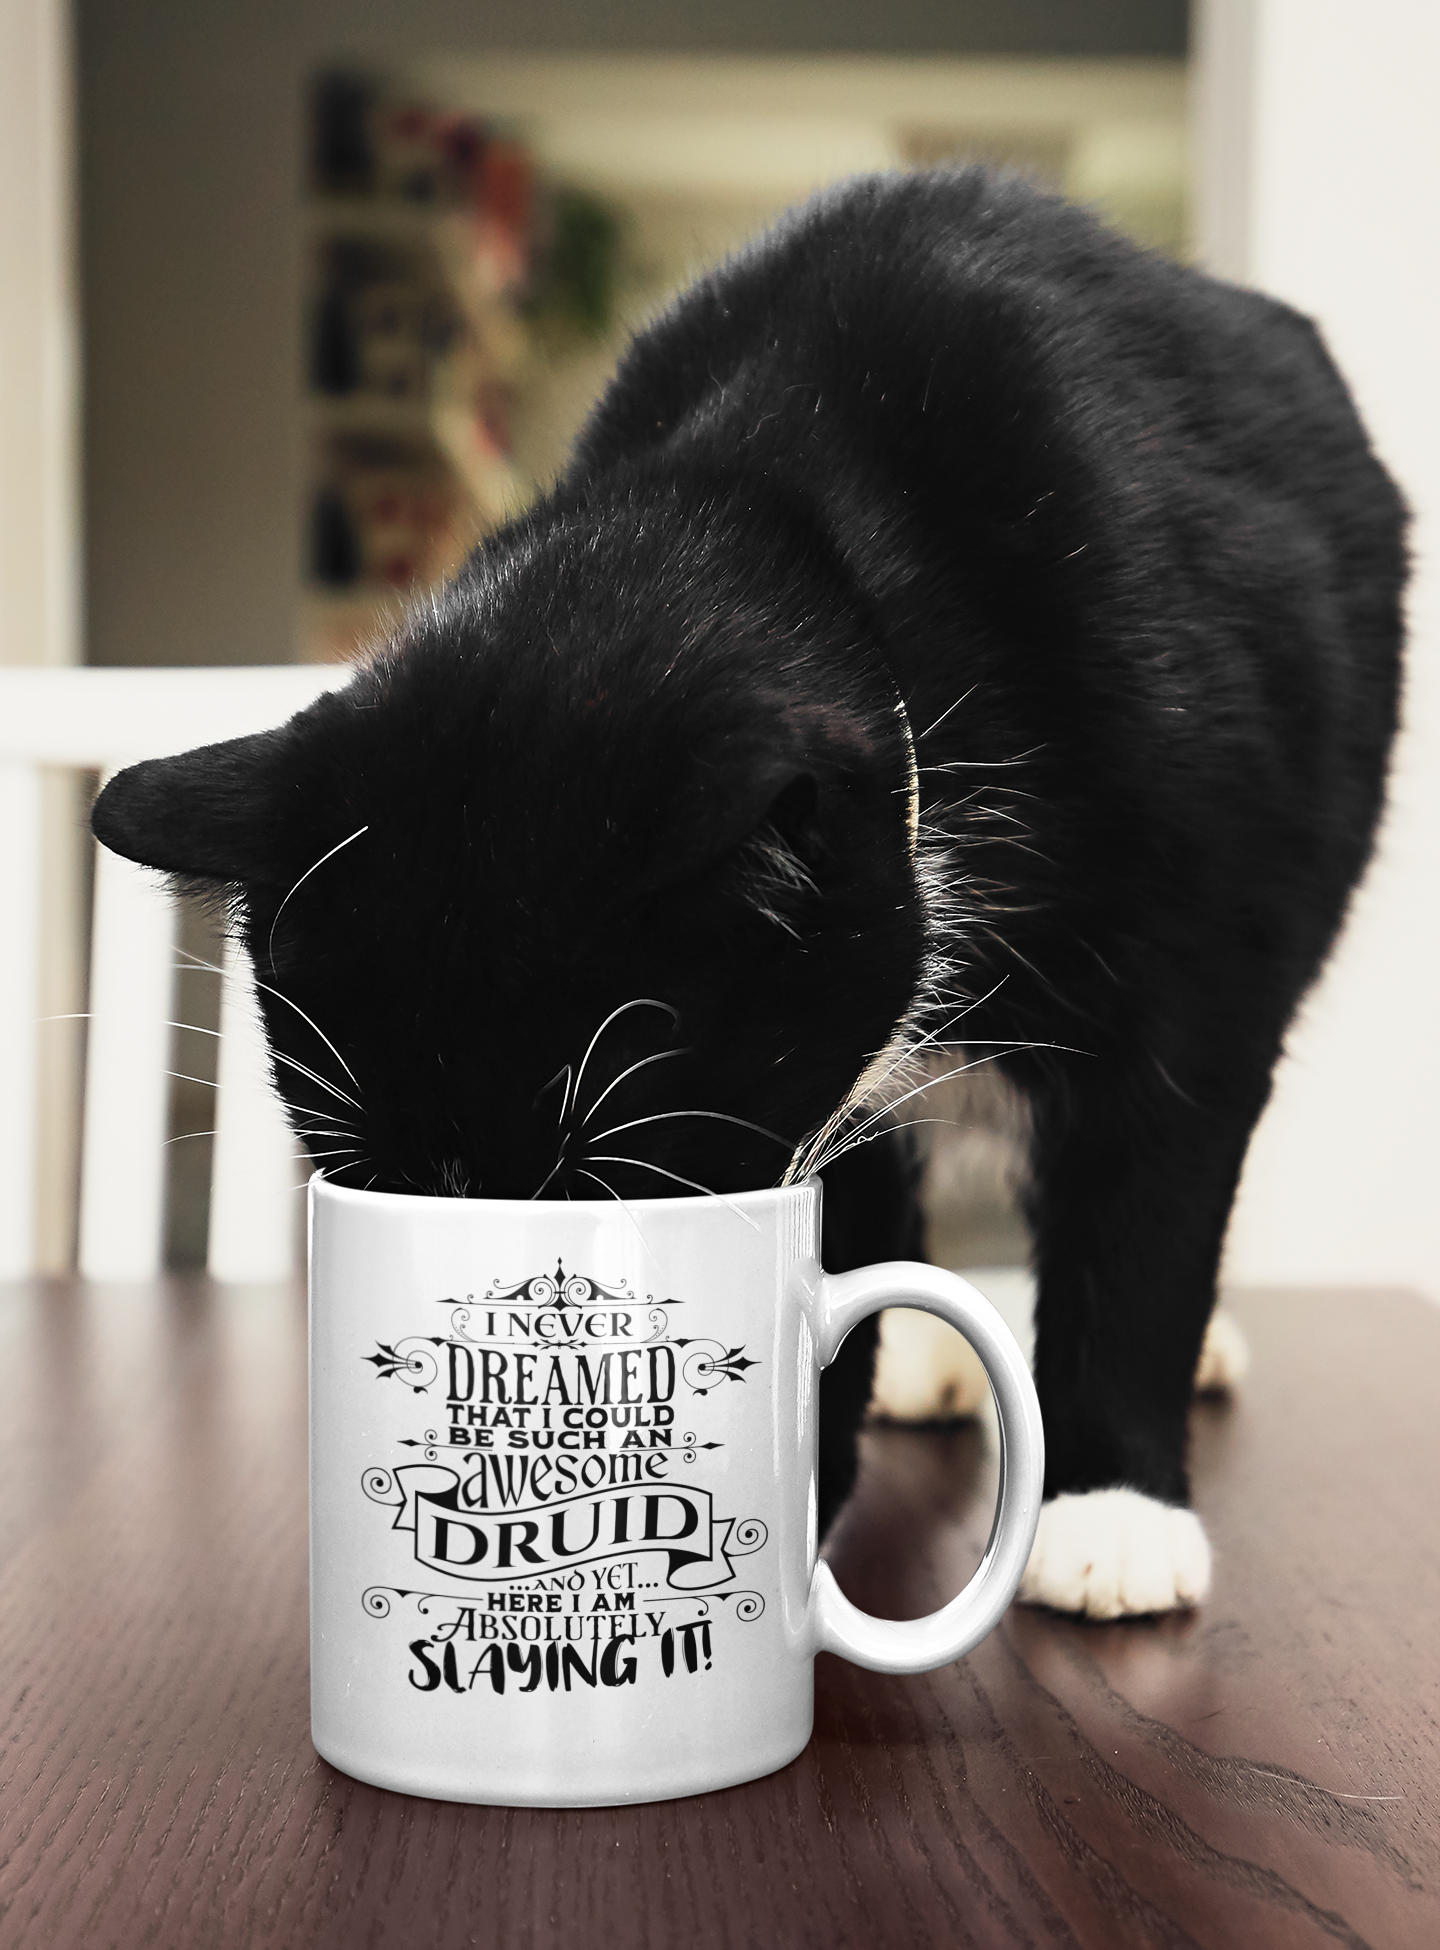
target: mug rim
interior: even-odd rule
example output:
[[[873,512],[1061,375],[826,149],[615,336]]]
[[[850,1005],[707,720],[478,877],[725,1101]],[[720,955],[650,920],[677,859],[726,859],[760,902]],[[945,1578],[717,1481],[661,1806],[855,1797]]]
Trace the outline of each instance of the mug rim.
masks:
[[[813,1172],[792,1184],[730,1194],[687,1194],[619,1200],[577,1199],[544,1202],[552,1219],[568,1211],[590,1215],[636,1210],[751,1209],[773,1202],[781,1203],[804,1193],[823,1189],[819,1174]],[[376,1191],[343,1186],[329,1179],[321,1167],[316,1167],[308,1182],[311,1193],[360,1208],[401,1210],[415,1208],[473,1209],[502,1215],[533,1214],[543,1209],[535,1199],[493,1199]]]

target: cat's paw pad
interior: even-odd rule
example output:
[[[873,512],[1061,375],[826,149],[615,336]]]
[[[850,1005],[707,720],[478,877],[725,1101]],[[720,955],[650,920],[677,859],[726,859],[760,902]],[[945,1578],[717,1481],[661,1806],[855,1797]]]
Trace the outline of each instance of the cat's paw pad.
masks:
[[[873,1414],[907,1423],[955,1419],[976,1414],[990,1399],[989,1381],[977,1354],[953,1327],[926,1312],[909,1308],[893,1308],[881,1314],[880,1339],[871,1403]]]
[[[1197,1393],[1226,1393],[1239,1384],[1249,1371],[1250,1359],[1249,1347],[1242,1330],[1232,1316],[1220,1311],[1212,1315],[1207,1328],[1195,1374],[1194,1386]]]
[[[1129,1488],[1115,1488],[1059,1496],[1043,1505],[1034,1544],[1018,1594],[1023,1601],[1101,1619],[1150,1614],[1195,1606],[1208,1594],[1212,1553],[1203,1527],[1195,1512],[1166,1505]]]

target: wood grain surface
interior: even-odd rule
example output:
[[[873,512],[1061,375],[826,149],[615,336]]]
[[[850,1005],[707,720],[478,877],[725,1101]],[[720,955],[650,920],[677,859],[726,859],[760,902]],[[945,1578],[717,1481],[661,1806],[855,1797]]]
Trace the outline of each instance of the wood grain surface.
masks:
[[[1255,1368],[1240,1402],[1195,1410],[1195,1489],[1218,1553],[1215,1593],[1196,1617],[1093,1627],[1017,1607],[972,1657],[926,1678],[881,1678],[827,1657],[817,1665],[817,1732],[806,1754],[778,1776],[719,1794],[620,1811],[500,1811],[410,1799],[357,1784],[318,1759],[308,1742],[303,1309],[295,1293],[174,1283],[134,1289],[59,1284],[0,1290],[0,1947],[110,1947],[449,1946],[918,1946],[1002,1945],[1425,1946],[1440,1943],[1440,1314],[1403,1295],[1242,1295]],[[979,1557],[994,1489],[983,1433],[872,1430],[860,1487],[835,1536],[831,1560],[851,1597],[890,1616],[917,1616],[958,1585]]]

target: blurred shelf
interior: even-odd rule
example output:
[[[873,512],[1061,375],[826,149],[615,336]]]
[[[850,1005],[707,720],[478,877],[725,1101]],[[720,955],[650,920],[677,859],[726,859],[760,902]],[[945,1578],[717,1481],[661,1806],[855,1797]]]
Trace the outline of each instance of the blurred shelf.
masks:
[[[393,200],[321,198],[304,205],[304,229],[314,243],[337,242],[387,244],[418,250],[432,259],[439,279],[472,325],[486,336],[507,319],[513,332],[517,322],[508,295],[523,272],[523,261],[498,227],[464,205],[405,203]],[[505,313],[505,320],[497,320],[497,311]]]
[[[336,433],[385,434],[413,437],[428,437],[431,433],[431,411],[428,401],[421,399],[393,399],[377,393],[356,393],[344,395],[310,394],[305,399],[306,416],[317,429]]]
[[[492,528],[520,511],[529,497],[524,485],[509,461],[488,442],[475,415],[461,403],[441,404],[431,409],[430,422],[432,436],[470,492],[483,525]]]
[[[315,196],[302,206],[302,220],[306,230],[319,237],[379,238],[399,242],[426,242],[440,223],[467,222],[467,212],[453,206],[372,196],[347,198]]]
[[[528,276],[533,228],[530,163],[521,146],[475,124],[481,147],[462,167],[458,151],[440,159],[437,196],[408,198],[399,186],[412,141],[423,164],[429,104],[415,104],[412,128],[399,135],[400,149],[375,162],[374,177],[393,186],[376,192],[316,191],[300,207],[300,225],[310,269],[310,374],[356,390],[307,393],[303,405],[311,499],[306,561],[321,576],[359,570],[365,579],[349,584],[310,583],[299,593],[295,653],[302,662],[329,662],[352,657],[394,630],[410,603],[456,569],[477,540],[523,509],[532,491],[508,459],[511,411],[518,394],[534,380],[537,353],[518,299]],[[351,113],[362,100],[404,102],[390,85],[370,79],[359,92],[332,94],[331,104]],[[416,580],[405,588],[380,578],[413,572]]]

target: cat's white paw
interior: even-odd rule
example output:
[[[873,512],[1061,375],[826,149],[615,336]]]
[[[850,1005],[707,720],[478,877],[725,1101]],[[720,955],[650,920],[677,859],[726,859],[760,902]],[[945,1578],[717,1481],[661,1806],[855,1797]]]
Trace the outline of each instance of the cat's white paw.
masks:
[[[920,1422],[963,1417],[979,1412],[990,1399],[990,1385],[978,1356],[954,1327],[930,1314],[911,1308],[892,1308],[881,1314],[880,1339],[871,1404],[872,1413],[897,1421]]]
[[[1194,1386],[1198,1393],[1227,1393],[1242,1381],[1251,1366],[1248,1344],[1237,1322],[1223,1311],[1217,1311],[1209,1321],[1196,1370]]]
[[[1204,1529],[1194,1512],[1166,1505],[1126,1487],[1061,1495],[1043,1505],[1035,1540],[1018,1595],[1024,1601],[1100,1619],[1149,1614],[1194,1606],[1207,1595],[1211,1574],[1211,1551]]]

